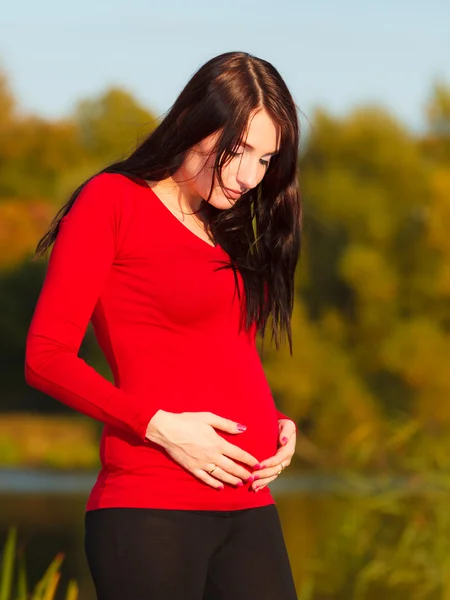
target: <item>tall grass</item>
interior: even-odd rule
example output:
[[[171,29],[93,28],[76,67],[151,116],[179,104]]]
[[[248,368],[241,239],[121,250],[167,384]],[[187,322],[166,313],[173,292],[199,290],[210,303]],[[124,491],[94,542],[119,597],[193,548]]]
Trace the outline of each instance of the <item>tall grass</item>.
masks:
[[[54,600],[61,576],[60,568],[64,558],[63,553],[58,553],[34,588],[29,593],[27,578],[25,560],[23,556],[18,557],[16,552],[17,538],[17,531],[15,527],[11,527],[4,546],[0,568],[0,600]],[[75,580],[70,580],[68,584],[65,596],[66,600],[77,600],[79,591]]]

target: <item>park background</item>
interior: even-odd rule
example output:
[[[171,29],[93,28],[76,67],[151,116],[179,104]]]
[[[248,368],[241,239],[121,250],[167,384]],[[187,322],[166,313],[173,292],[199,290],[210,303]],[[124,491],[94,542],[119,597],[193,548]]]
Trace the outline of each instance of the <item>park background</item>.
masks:
[[[98,467],[97,442],[101,427],[24,384],[24,341],[45,272],[46,260],[32,261],[33,249],[57,210],[84,179],[131,150],[165,112],[192,73],[211,56],[229,50],[245,50],[272,62],[285,78],[299,107],[302,130],[300,178],[304,207],[304,247],[297,278],[293,324],[294,352],[267,350],[263,362],[278,406],[297,421],[299,431],[296,457],[288,471],[272,486],[278,504],[300,600],[447,600],[450,593],[450,5],[436,1],[382,1],[365,5],[356,1],[304,3],[290,0],[209,4],[204,0],[158,6],[137,0],[90,3],[80,0],[76,6],[45,0],[37,4],[21,0],[2,9],[0,31],[0,550],[15,525],[17,536],[14,582],[21,578],[19,566],[25,561],[29,587],[33,587],[58,552],[65,554],[56,598],[65,598],[69,580],[76,579],[81,600],[94,600],[82,547],[84,503]],[[110,379],[110,374],[89,327],[79,355]],[[9,587],[11,535],[0,565],[0,599],[9,600]]]

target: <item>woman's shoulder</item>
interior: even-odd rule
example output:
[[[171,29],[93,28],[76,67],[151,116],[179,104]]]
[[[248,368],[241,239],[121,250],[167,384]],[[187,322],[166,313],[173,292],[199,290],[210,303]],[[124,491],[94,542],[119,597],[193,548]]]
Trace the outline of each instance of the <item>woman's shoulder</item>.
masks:
[[[88,179],[82,187],[79,195],[76,204],[81,205],[88,205],[90,210],[98,209],[104,211],[120,211],[120,213],[133,211],[140,196],[146,187],[145,181],[134,176],[117,173],[101,172]]]
[[[131,192],[138,192],[139,188],[145,189],[146,185],[144,180],[136,176],[123,173],[113,172],[100,172],[92,177],[86,182],[85,187],[95,188],[97,190],[103,189],[109,192],[120,192],[124,191]]]
[[[139,194],[139,187],[126,176],[118,173],[101,172],[95,175],[82,184],[70,210],[63,218],[61,222],[81,220],[80,222],[86,219],[103,221],[107,219],[116,230],[123,227],[128,227],[132,220],[135,213]]]

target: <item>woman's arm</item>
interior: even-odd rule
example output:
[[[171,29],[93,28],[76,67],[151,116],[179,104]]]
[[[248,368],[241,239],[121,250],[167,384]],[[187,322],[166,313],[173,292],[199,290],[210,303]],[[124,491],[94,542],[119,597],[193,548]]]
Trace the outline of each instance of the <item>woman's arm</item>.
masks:
[[[63,217],[49,261],[46,275],[29,329],[26,342],[25,377],[27,383],[78,411],[102,422],[134,431],[144,442],[147,425],[158,409],[152,398],[140,398],[122,391],[102,376],[77,355],[93,311],[112,265],[120,238],[122,212],[120,175],[102,174],[97,176],[84,187],[67,215]]]

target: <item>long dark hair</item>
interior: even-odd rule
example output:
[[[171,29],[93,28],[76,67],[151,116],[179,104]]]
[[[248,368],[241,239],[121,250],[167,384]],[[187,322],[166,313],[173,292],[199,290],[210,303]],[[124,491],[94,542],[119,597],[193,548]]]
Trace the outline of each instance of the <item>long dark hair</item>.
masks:
[[[244,52],[228,52],[211,59],[196,72],[179,95],[174,104],[153,132],[125,159],[110,165],[100,172],[119,173],[152,181],[159,181],[173,175],[181,166],[190,148],[213,133],[221,131],[216,146],[215,171],[222,186],[221,172],[243,139],[250,116],[256,109],[265,109],[279,129],[280,135],[279,153],[271,159],[265,175],[259,185],[245,193],[230,209],[220,210],[208,203],[209,198],[204,202],[209,229],[214,239],[230,256],[229,267],[240,272],[244,284],[245,300],[242,304],[242,324],[247,328],[254,326],[263,338],[269,321],[277,349],[286,335],[292,355],[291,321],[294,299],[294,274],[300,251],[301,239],[301,210],[297,169],[298,163],[299,129],[296,105],[285,83],[277,70],[268,62]],[[69,200],[58,212],[47,231],[37,244],[35,258],[44,254],[56,239],[60,220],[70,209],[81,190],[92,177],[75,190]]]

